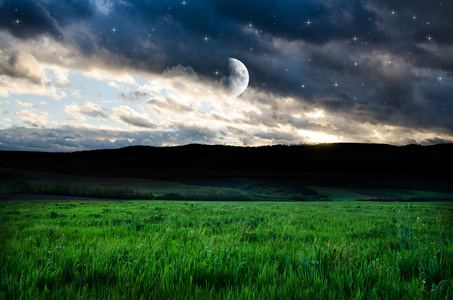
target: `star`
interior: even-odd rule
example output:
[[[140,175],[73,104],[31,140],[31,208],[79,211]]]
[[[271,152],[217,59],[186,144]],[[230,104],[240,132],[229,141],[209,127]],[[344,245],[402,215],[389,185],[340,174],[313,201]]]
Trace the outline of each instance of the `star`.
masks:
[[[113,34],[114,33],[116,32],[116,28],[114,26],[112,29]]]
[[[432,38],[429,34],[427,37],[428,42],[429,40],[430,42]]]
[[[339,85],[336,81],[334,84],[334,85],[336,89]]]
[[[17,19],[13,22],[15,25],[18,25],[22,22],[18,19]]]
[[[306,22],[307,26],[310,26],[311,22],[312,21],[308,20]]]
[[[443,79],[442,76],[439,76],[438,79],[440,81],[444,80]]]
[[[354,35],[353,39],[355,42],[359,39],[355,36]]]

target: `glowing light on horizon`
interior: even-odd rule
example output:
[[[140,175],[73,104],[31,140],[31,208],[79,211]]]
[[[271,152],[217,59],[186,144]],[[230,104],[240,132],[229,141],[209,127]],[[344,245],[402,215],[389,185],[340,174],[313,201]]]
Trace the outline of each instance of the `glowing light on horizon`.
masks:
[[[314,143],[332,143],[341,142],[341,140],[336,136],[327,134],[320,132],[305,130],[298,130],[298,134],[309,140],[309,142]]]

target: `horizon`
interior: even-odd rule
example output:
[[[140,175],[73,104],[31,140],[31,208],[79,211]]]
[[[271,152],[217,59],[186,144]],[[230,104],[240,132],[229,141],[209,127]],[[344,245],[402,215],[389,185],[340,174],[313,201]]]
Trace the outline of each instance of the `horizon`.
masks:
[[[30,0],[19,1],[5,0],[0,6],[0,150],[17,151],[70,152],[100,149],[115,149],[139,145],[161,147],[200,144],[251,147],[279,145],[335,143],[384,144],[397,146],[453,143],[453,74],[451,50],[453,46],[453,3],[413,1],[408,5],[380,0],[356,1],[261,1],[258,9],[255,1],[159,1],[153,2],[96,0],[73,2]]]
[[[401,145],[381,143],[373,143],[337,142],[331,143],[316,143],[294,144],[274,144],[247,146],[238,145],[216,144],[209,144],[195,143],[176,145],[157,146],[149,145],[130,145],[122,147],[114,148],[99,148],[76,150],[60,151],[62,150],[19,150],[1,149],[0,147],[0,152],[28,152],[53,153],[57,154],[60,153],[69,153],[83,152],[111,150],[119,150],[129,148],[147,147],[152,148],[180,148],[192,146],[213,147],[221,147],[242,148],[246,149],[255,148],[278,147],[302,147],[333,146],[337,145],[360,146],[386,146],[398,148],[416,147],[420,147],[424,148],[429,147],[444,146],[453,145],[453,143],[444,143],[423,145],[421,144],[407,144]]]

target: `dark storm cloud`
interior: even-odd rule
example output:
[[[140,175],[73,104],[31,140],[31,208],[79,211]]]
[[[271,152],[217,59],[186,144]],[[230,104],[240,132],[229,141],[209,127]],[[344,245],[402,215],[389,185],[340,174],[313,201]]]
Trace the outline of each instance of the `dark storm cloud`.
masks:
[[[240,23],[245,24],[251,23],[271,36],[276,36],[291,40],[302,40],[316,43],[349,38],[357,32],[356,28],[360,27],[363,32],[370,32],[376,40],[380,35],[374,23],[364,21],[376,17],[374,13],[366,9],[362,6],[361,1],[353,1],[346,3],[342,1],[329,1],[325,2],[317,1],[285,1],[281,2],[273,1],[261,1],[258,6],[256,2],[250,1],[232,0],[234,1],[225,1],[221,4],[217,6],[219,13]]]
[[[446,44],[451,44],[453,41],[453,29],[451,29],[453,8],[453,2],[449,1],[411,1],[409,5],[406,1],[397,1],[375,0],[370,2],[373,6],[390,12],[383,18],[384,24],[384,28],[395,37],[404,37],[410,41],[422,42],[426,40],[427,35],[433,36],[437,43]]]
[[[46,8],[51,16],[56,20],[57,20],[59,25],[62,26],[70,25],[72,23],[76,21],[82,21],[89,20],[89,18],[94,16],[95,12],[95,7],[92,1],[86,0],[66,0],[62,1],[53,1],[46,4]]]
[[[7,30],[13,35],[22,39],[33,38],[42,34],[49,35],[57,39],[64,37],[62,33],[58,28],[56,20],[51,16],[49,12],[39,1],[33,0],[11,0],[9,1],[4,1],[0,2],[0,29]]]

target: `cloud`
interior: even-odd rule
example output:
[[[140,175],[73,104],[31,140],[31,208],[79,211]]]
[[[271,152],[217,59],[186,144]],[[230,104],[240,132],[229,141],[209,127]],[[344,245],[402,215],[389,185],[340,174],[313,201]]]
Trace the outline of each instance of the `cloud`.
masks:
[[[204,143],[211,144],[213,140],[217,139],[217,133],[213,130],[209,128],[201,126],[189,125],[189,126],[181,124],[176,127],[176,134],[174,138],[171,139],[177,144]]]
[[[36,127],[45,126],[49,124],[49,113],[45,112],[36,113],[28,109],[24,110],[22,110],[18,112],[15,112],[14,115],[18,116],[23,122],[32,126],[32,127]]]
[[[59,39],[63,38],[63,34],[56,25],[57,21],[52,18],[48,10],[39,2],[35,0],[23,0],[19,1],[5,0],[0,3],[0,29],[7,29],[13,36],[23,39],[33,38],[42,35],[49,35],[56,39]]]
[[[107,118],[108,117],[101,106],[97,104],[91,102],[88,102],[84,103],[77,103],[65,106],[64,112],[74,115],[83,115],[95,118],[99,117],[103,118]]]
[[[136,92],[129,92],[128,94],[122,93],[119,94],[119,97],[125,100],[128,100],[135,101],[151,95],[147,93],[139,91],[134,91]]]
[[[23,102],[19,100],[16,100],[16,103],[21,106],[24,107],[33,108],[37,108],[37,105],[34,104],[30,102]]]
[[[38,62],[33,55],[27,53],[16,51],[10,53],[0,50],[0,73],[14,78],[23,78],[27,79],[36,84],[40,84],[43,78],[43,73]]]
[[[163,73],[164,76],[167,77],[174,78],[172,77],[177,77],[196,76],[196,72],[194,71],[192,67],[188,66],[184,67],[178,64],[179,65],[169,68],[167,68]]]
[[[116,107],[112,109],[112,119],[123,124],[134,127],[147,128],[152,128],[156,126],[151,122],[147,113],[146,112],[140,113],[127,106],[123,105],[122,106]]]
[[[160,114],[162,113],[166,113],[170,114],[179,113],[179,114],[183,113],[194,112],[194,107],[189,105],[185,105],[184,101],[180,101],[175,98],[171,96],[167,96],[162,99],[149,99],[144,103],[148,108],[157,112]]]

